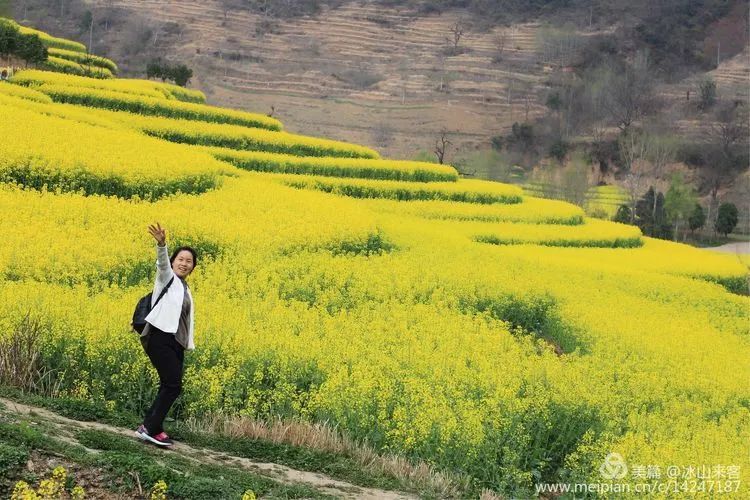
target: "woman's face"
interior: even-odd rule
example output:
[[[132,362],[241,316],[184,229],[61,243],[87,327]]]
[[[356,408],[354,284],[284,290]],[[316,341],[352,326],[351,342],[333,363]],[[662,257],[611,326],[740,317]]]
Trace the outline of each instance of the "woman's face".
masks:
[[[172,268],[174,272],[179,278],[184,279],[192,272],[194,265],[192,253],[186,250],[181,250],[177,255],[174,260],[172,264]]]

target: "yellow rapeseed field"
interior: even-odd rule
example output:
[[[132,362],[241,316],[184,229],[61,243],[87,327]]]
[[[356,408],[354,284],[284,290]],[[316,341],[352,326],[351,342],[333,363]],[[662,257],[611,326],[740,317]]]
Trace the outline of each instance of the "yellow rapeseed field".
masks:
[[[140,135],[130,130],[114,130],[56,117],[52,117],[8,105],[4,110],[4,120],[0,121],[0,134],[4,139],[0,144],[0,179],[6,182],[16,182],[26,186],[40,188],[44,185],[70,191],[80,190],[88,194],[115,194],[123,196],[160,197],[178,190],[185,192],[202,192],[220,185],[219,173],[231,173],[235,168],[204,153],[186,151],[178,146]]]
[[[9,21],[18,26],[21,33],[37,35],[45,46],[49,48],[59,48],[84,53],[86,53],[87,49],[83,44],[70,40],[52,36],[45,32],[41,31],[25,26],[17,25],[14,20]]]
[[[112,72],[107,68],[94,65],[90,67],[64,57],[59,57],[50,53],[48,58],[41,66],[47,70],[75,75],[104,79],[113,78]]]
[[[586,218],[578,206],[524,195],[518,186],[452,177],[451,168],[391,162],[364,146],[232,125],[201,123],[46,102],[34,93],[4,90],[0,83],[0,104],[9,120],[0,121],[0,211],[14,216],[0,219],[0,336],[13,334],[28,312],[42,321],[41,359],[62,395],[94,401],[122,411],[140,413],[152,398],[157,376],[129,327],[133,306],[153,286],[155,247],[145,228],[158,219],[167,229],[169,247],[187,243],[199,249],[199,265],[188,279],[195,301],[196,351],[187,352],[184,391],[174,409],[179,416],[222,414],[332,422],[343,432],[377,448],[472,476],[477,491],[488,487],[507,497],[533,497],[535,485],[557,481],[643,483],[638,471],[661,471],[646,482],[668,482],[668,471],[723,467],[733,498],[747,497],[750,465],[750,309],[746,267],[738,259],[642,236],[636,227]],[[150,86],[140,94],[124,80],[110,80],[98,88],[88,80],[68,80],[64,87],[88,89],[157,100]],[[603,476],[601,465],[615,452],[627,462],[630,474],[616,480]],[[53,86],[54,76],[24,70],[15,81]],[[267,163],[272,174],[236,168],[240,159]],[[184,143],[252,151],[234,154]],[[367,168],[385,172],[385,178],[368,178]],[[416,171],[449,178],[410,178]]]
[[[12,82],[26,86],[33,86],[45,84],[68,86],[84,89],[98,89],[166,99],[173,99],[183,101],[200,103],[205,102],[205,95],[200,91],[189,89],[166,83],[134,79],[114,79],[106,80],[39,70],[25,70],[16,74],[11,78]]]
[[[85,66],[95,66],[105,68],[114,74],[118,72],[118,67],[112,60],[91,54],[87,54],[75,51],[57,48],[48,48],[48,54],[60,58],[67,59],[71,61],[79,63]]]

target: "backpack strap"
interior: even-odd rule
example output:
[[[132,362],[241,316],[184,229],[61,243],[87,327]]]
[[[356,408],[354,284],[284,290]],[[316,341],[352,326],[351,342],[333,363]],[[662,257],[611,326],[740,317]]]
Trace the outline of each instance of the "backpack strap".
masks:
[[[151,310],[153,310],[164,295],[174,280],[174,274],[173,276],[168,283],[161,292],[153,306],[152,305]]]

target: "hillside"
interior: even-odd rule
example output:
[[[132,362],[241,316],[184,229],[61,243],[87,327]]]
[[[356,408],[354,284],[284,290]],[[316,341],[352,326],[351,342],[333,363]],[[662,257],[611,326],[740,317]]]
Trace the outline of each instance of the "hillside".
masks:
[[[507,133],[513,121],[527,121],[544,114],[548,80],[557,69],[545,63],[539,47],[540,22],[525,22],[483,30],[469,28],[467,12],[453,9],[441,14],[415,14],[412,9],[395,6],[384,9],[367,2],[345,2],[335,8],[326,7],[315,17],[273,19],[269,28],[264,28],[264,17],[223,1],[147,1],[108,0],[84,2],[95,9],[121,9],[109,17],[134,17],[149,27],[147,49],[185,63],[196,69],[193,84],[217,104],[269,112],[273,106],[278,116],[290,122],[294,131],[376,146],[390,156],[411,157],[419,150],[431,151],[442,129],[447,129],[459,155],[489,146],[491,136]],[[715,75],[720,95],[747,97],[749,54],[745,52],[723,62],[710,75]],[[110,30],[99,29],[96,46],[122,61],[127,74],[142,76],[144,68],[127,64],[133,55],[123,51],[122,45],[130,34],[119,30],[116,22]],[[697,95],[697,85],[705,75],[699,74],[665,87],[661,93],[680,103],[689,87]],[[468,26],[459,44],[464,53],[453,56],[444,54],[457,21]],[[597,30],[579,29],[581,36],[590,37],[616,29],[614,25]],[[700,130],[685,123],[687,134]]]
[[[545,110],[535,97],[545,76],[535,51],[535,34],[538,24],[521,24],[505,29],[506,40],[501,64],[491,62],[497,50],[493,41],[499,30],[465,35],[466,53],[450,57],[440,57],[451,28],[462,13],[418,17],[391,7],[387,12],[374,6],[349,3],[312,18],[278,20],[272,32],[258,36],[251,33],[261,18],[245,10],[230,10],[226,17],[220,1],[203,2],[185,1],[112,1],[89,4],[119,7],[130,14],[153,21],[159,34],[156,43],[173,60],[184,61],[196,69],[195,86],[206,92],[213,103],[270,112],[273,105],[278,116],[290,123],[294,131],[337,138],[378,147],[390,155],[411,157],[419,150],[431,151],[442,128],[452,131],[456,146],[464,150],[487,144],[491,136],[506,130],[514,120],[531,118]],[[103,33],[104,45],[118,47],[118,33]]]
[[[365,144],[393,157],[433,159],[436,142],[444,130],[449,140],[445,161],[481,178],[497,179],[498,164],[519,161],[513,154],[487,161],[487,153],[496,138],[506,135],[514,122],[535,122],[537,146],[543,157],[556,140],[580,143],[578,150],[591,151],[591,124],[568,138],[555,139],[558,116],[547,107],[547,100],[574,71],[580,80],[582,71],[557,64],[565,58],[551,45],[543,45],[552,25],[566,37],[575,35],[577,47],[610,37],[628,59],[634,57],[634,20],[643,17],[644,37],[659,38],[659,16],[642,1],[627,7],[605,4],[584,12],[581,4],[550,3],[546,14],[510,15],[505,23],[478,20],[467,8],[415,9],[416,1],[383,8],[373,1],[357,2],[324,1],[310,3],[323,6],[315,15],[269,16],[233,0],[201,2],[102,0],[70,0],[60,13],[56,2],[37,0],[23,3],[31,21],[87,42],[89,33],[79,23],[93,11],[93,51],[119,61],[124,75],[142,77],[148,60],[157,57],[188,64],[195,72],[191,85],[204,91],[212,103],[268,113],[289,122],[291,131]],[[660,80],[657,91],[664,107],[641,124],[678,137],[685,148],[714,140],[718,125],[709,115],[695,112],[701,82],[710,77],[717,83],[717,94],[725,103],[735,99],[750,103],[750,53],[740,19],[746,17],[741,1],[715,5],[710,0],[697,3],[689,21],[662,4],[665,15],[695,27],[687,49],[681,32],[663,36],[654,57],[663,59],[682,46],[688,56],[707,52],[713,62],[719,49],[719,67],[711,70],[674,61],[651,68]],[[719,191],[721,200],[738,205],[741,218],[735,232],[748,234],[750,219],[745,169],[726,181]],[[689,180],[700,191],[702,205],[714,204],[705,181],[714,159],[701,166],[674,165],[676,170],[687,171]],[[448,54],[456,22],[464,27],[457,56]],[[610,123],[594,126],[612,141],[619,130]],[[527,178],[532,165],[548,164],[541,158],[524,161]],[[668,176],[650,181],[661,190],[667,190]],[[586,204],[590,215],[602,201],[595,197]],[[622,179],[611,175],[605,181],[624,187]],[[616,155],[609,159],[611,172],[620,162]],[[290,5],[293,10],[294,2],[267,2],[263,5]]]
[[[644,484],[670,485],[666,479],[639,475],[648,466],[694,471],[695,466],[722,465],[727,487],[739,497],[747,496],[750,378],[748,260],[644,236],[637,227],[588,217],[574,204],[531,196],[517,185],[461,177],[452,166],[394,158],[365,144],[297,133],[288,117],[270,118],[260,109],[241,110],[208,104],[202,92],[152,80],[75,75],[23,68],[1,85],[0,198],[0,232],[0,392],[30,404],[47,406],[74,418],[133,428],[156,392],[157,376],[129,326],[135,304],[155,283],[155,243],[145,229],[157,220],[167,228],[169,249],[188,244],[199,253],[198,265],[188,279],[196,304],[196,350],[187,352],[183,389],[167,427],[188,456],[161,454],[103,428],[89,433],[46,413],[33,425],[17,411],[1,410],[0,431],[3,488],[9,491],[20,478],[37,483],[51,474],[50,455],[85,471],[97,466],[112,474],[134,495],[139,477],[166,478],[169,498],[239,498],[249,488],[269,497],[348,496],[347,484],[316,488],[259,478],[244,467],[218,467],[214,453],[320,472],[341,483],[431,497],[533,497],[554,484],[593,483],[632,489]],[[626,460],[630,474],[604,475],[614,461]],[[47,47],[61,42],[42,36]],[[202,457],[196,447],[213,448]]]

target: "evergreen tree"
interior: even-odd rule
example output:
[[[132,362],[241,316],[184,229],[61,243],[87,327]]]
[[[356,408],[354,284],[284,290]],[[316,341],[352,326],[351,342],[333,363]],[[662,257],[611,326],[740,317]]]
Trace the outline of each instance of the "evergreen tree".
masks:
[[[650,187],[643,197],[637,201],[635,212],[635,222],[645,235],[657,238],[671,238],[672,231],[667,216],[665,208],[665,201],[663,193],[655,191],[653,187]]]
[[[715,224],[715,228],[718,233],[722,234],[726,237],[730,233],[731,233],[738,223],[738,208],[732,203],[722,203],[719,208],[717,219]]]
[[[705,225],[706,219],[706,213],[702,206],[698,203],[695,203],[694,209],[688,219],[688,225],[692,235],[695,230],[701,228]]]
[[[615,215],[612,220],[616,222],[624,223],[625,224],[629,224],[631,219],[631,211],[629,206],[624,204],[619,206],[617,211]]]

